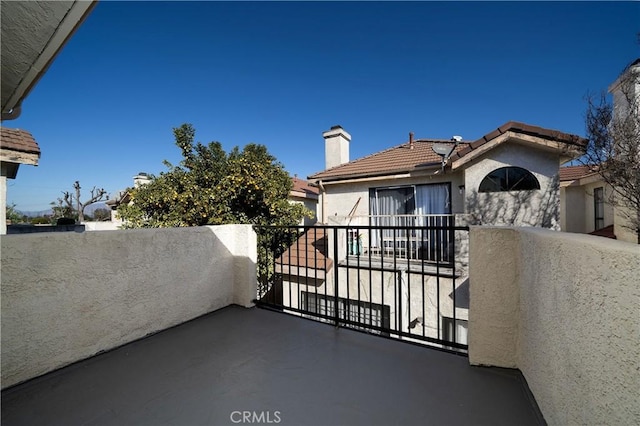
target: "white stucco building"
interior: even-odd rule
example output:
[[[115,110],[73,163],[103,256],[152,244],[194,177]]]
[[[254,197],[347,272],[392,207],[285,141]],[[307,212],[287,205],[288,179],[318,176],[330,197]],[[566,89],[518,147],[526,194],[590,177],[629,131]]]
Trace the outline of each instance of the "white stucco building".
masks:
[[[303,206],[314,214],[310,217],[305,217],[302,219],[300,224],[304,226],[311,226],[317,222],[318,195],[319,191],[317,187],[313,186],[307,181],[294,176],[292,179],[293,183],[293,186],[288,198],[290,203],[303,205]]]
[[[633,243],[639,243],[638,234],[629,218],[637,217],[639,213],[631,211],[620,194],[616,192],[614,187],[606,183],[600,172],[607,174],[607,168],[601,169],[599,164],[562,167],[560,172],[561,227],[563,231],[579,233],[589,233]],[[634,172],[637,177],[637,165],[640,161],[639,141],[640,135],[640,108],[640,58],[629,64],[615,81],[608,88],[613,100],[613,115],[609,128],[613,143],[611,151],[606,153],[615,156],[636,156],[636,170],[629,170],[628,182],[634,182]],[[622,135],[623,144],[614,139],[618,135]],[[630,191],[630,186],[624,190]]]
[[[329,315],[339,310],[344,317],[409,334],[436,339],[449,338],[455,328],[456,342],[466,344],[466,324],[468,317],[468,236],[466,232],[445,227],[474,224],[531,226],[560,229],[558,175],[560,165],[578,156],[586,141],[578,136],[517,122],[509,122],[474,141],[465,141],[456,136],[449,140],[415,139],[411,133],[407,142],[349,162],[350,134],[338,125],[324,133],[327,169],[308,177],[319,189],[319,219],[322,224],[350,227],[336,230],[310,230],[280,258],[279,272],[283,274],[282,303],[295,309],[321,311]],[[411,229],[393,229],[389,227],[415,227]],[[426,231],[426,226],[441,228]]]
[[[509,122],[475,141],[416,139],[411,135],[408,142],[354,161],[348,161],[349,134],[339,126],[324,133],[327,146],[327,169],[308,178],[320,188],[319,210],[321,223],[342,223],[349,217],[452,214],[468,216],[470,222],[482,224],[509,224],[558,228],[558,173],[560,165],[576,157],[586,141],[578,136],[516,122]],[[435,152],[433,148],[444,151],[444,158]],[[341,145],[341,149],[328,149],[332,145]]]

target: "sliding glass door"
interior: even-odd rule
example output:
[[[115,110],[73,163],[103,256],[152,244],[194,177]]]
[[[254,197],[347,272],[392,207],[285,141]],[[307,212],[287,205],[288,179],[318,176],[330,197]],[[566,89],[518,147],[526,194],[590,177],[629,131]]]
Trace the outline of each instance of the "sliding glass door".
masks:
[[[374,188],[370,189],[370,203],[371,225],[383,227],[398,226],[420,227],[427,226],[450,226],[450,217],[443,215],[450,215],[451,211],[450,193],[451,183],[440,184],[414,185],[410,186]],[[372,233],[372,246],[378,247],[385,252],[402,252],[408,255],[413,254],[410,258],[425,258],[433,260],[443,260],[448,257],[447,250],[449,237],[445,230],[432,230],[423,235],[421,231],[394,230],[384,229],[383,230]]]

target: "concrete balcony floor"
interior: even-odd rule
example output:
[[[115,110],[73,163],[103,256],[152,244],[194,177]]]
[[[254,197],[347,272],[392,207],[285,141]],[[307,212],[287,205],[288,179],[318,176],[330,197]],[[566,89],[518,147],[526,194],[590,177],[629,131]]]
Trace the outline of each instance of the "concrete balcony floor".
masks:
[[[258,415],[249,420],[286,425],[534,425],[545,423],[519,371],[469,366],[467,358],[423,347],[395,341],[256,308],[248,309],[232,306],[8,389],[2,392],[2,425],[209,425],[239,424],[242,414],[235,411],[249,411]]]

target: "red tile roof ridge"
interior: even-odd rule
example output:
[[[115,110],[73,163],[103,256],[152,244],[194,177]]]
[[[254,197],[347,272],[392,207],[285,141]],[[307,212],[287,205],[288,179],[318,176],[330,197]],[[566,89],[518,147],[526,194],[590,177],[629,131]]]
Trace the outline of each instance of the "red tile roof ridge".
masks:
[[[390,152],[394,150],[406,148],[411,149],[408,141],[397,145],[375,152],[369,154],[350,161],[349,162],[337,165],[328,169],[319,171],[309,176],[308,179],[314,179],[313,177],[318,175],[327,173],[333,171],[346,165],[356,165],[361,162],[365,161],[371,158]],[[456,142],[451,140],[441,139],[414,139],[414,143],[446,143],[453,144]],[[459,143],[469,143],[467,141]]]
[[[587,141],[586,139],[579,136],[563,132],[558,130],[545,128],[516,121],[509,121],[476,140],[468,144],[466,148],[456,153],[450,157],[454,160],[461,158],[490,141],[510,131],[514,131],[520,133],[540,137],[544,139],[552,139],[567,143],[574,145],[585,146]]]
[[[591,176],[598,173],[598,169],[597,166],[591,165],[576,165],[572,166],[566,166],[560,167],[559,172],[559,177],[560,181],[567,181],[580,179],[589,176]]]
[[[308,179],[343,179],[380,176],[403,172],[411,172],[428,167],[432,167],[441,163],[441,157],[426,148],[438,143],[453,145],[456,141],[443,139],[415,139],[412,146],[408,141],[391,147],[310,175]],[[465,141],[458,143],[449,159],[455,161],[471,153],[482,146],[504,134],[511,132],[534,136],[544,139],[575,145],[585,146],[586,139],[556,130],[539,127],[515,121],[509,121],[476,140],[472,142]],[[414,156],[410,159],[401,150],[414,149]]]

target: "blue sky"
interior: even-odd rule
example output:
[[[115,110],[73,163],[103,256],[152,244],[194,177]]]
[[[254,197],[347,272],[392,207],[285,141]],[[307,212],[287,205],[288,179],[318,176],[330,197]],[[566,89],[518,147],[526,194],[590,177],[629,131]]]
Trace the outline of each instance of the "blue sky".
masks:
[[[292,175],[303,177],[324,169],[324,131],[339,123],[352,135],[351,160],[405,142],[411,130],[417,138],[448,138],[456,134],[473,141],[511,119],[584,136],[585,94],[606,89],[628,63],[640,56],[640,2],[401,2],[101,2],[73,36],[24,103],[21,118],[3,123],[4,127],[29,129],[40,145],[42,154],[39,167],[21,166],[17,179],[8,181],[7,201],[21,210],[43,210],[77,179],[85,190],[97,185],[111,193],[132,185],[132,177],[140,171],[157,174],[166,169],[161,161],[180,162],[179,151],[173,140],[172,129],[186,122],[194,124],[199,142],[220,141],[227,150],[253,142],[266,145]]]

